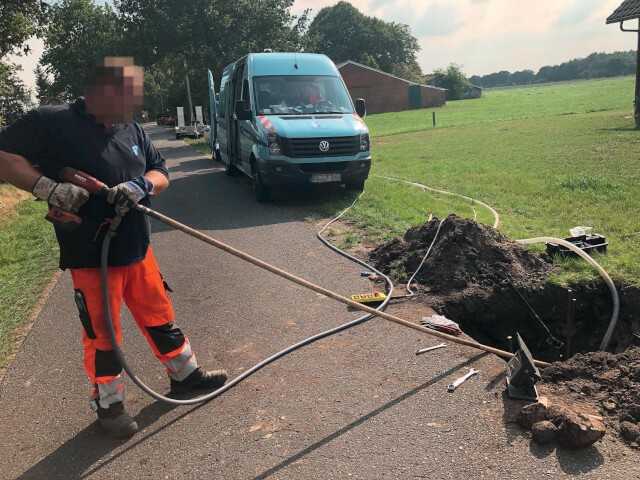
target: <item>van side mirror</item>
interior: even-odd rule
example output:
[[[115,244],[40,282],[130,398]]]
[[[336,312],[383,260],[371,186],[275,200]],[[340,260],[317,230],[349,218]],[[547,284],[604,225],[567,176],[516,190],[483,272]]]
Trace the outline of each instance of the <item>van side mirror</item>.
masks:
[[[364,99],[362,98],[358,98],[355,102],[355,108],[356,112],[359,116],[363,118],[366,117],[367,110],[366,109],[366,103]]]
[[[250,107],[244,101],[240,100],[236,101],[235,108],[235,113],[238,120],[251,120],[251,111]]]

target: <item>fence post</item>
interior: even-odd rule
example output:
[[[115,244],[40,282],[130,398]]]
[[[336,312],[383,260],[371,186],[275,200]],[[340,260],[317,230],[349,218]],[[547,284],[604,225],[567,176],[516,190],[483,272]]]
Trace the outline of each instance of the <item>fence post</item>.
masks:
[[[432,115],[433,126],[435,129],[436,125],[436,112],[434,111],[433,110]]]

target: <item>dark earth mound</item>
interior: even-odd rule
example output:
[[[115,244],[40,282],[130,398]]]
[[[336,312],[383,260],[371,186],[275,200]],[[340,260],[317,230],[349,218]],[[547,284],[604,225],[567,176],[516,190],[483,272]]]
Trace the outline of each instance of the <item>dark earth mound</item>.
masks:
[[[607,422],[618,431],[624,439],[633,444],[640,444],[640,348],[635,347],[618,354],[603,352],[594,352],[576,355],[567,361],[554,363],[542,371],[543,382],[559,392],[571,394],[582,400],[589,400],[599,406]]]
[[[552,266],[538,255],[532,254],[494,229],[469,220],[450,215],[445,219],[429,257],[415,280],[433,292],[460,292],[470,288],[489,289],[508,284],[527,287],[534,283],[543,283]],[[394,239],[380,246],[371,252],[370,259],[377,268],[392,273],[397,281],[406,281],[416,271],[436,234],[440,220],[435,218],[421,226],[410,228],[401,239]]]

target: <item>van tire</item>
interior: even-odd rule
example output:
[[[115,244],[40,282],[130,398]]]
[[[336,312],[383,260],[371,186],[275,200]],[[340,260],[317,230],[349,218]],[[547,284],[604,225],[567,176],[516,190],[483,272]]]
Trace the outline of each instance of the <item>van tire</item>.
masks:
[[[358,180],[360,181],[355,181],[346,183],[345,186],[348,190],[363,192],[365,188],[365,180]]]
[[[231,177],[236,176],[238,175],[239,171],[236,166],[230,163],[230,160],[229,163],[223,163],[224,165],[224,170],[226,175]]]
[[[265,185],[259,172],[260,171],[255,170],[253,181],[253,188],[256,201],[260,203],[265,203],[271,200],[271,192],[268,186]]]

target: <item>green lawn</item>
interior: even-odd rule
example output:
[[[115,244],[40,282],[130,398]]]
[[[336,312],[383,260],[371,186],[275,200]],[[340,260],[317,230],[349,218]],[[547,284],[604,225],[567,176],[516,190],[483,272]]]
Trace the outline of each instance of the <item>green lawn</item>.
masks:
[[[409,226],[423,222],[428,211],[440,216],[453,213],[468,217],[474,214],[467,203],[399,184],[391,184],[374,176],[379,175],[393,176],[464,194],[487,202],[499,211],[502,221],[501,230],[514,239],[546,235],[566,237],[571,226],[588,225],[607,236],[610,243],[609,254],[597,258],[615,279],[640,286],[640,223],[637,218],[640,195],[640,132],[632,130],[631,105],[633,94],[633,79],[619,78],[485,92],[484,99],[450,103],[439,111],[439,128],[431,128],[429,111],[422,110],[371,116],[367,119],[374,138],[374,164],[365,195],[349,216],[374,241],[401,234]],[[556,281],[565,282],[594,278],[596,274],[580,261],[564,262]],[[492,216],[481,207],[476,207],[481,222],[492,223]],[[418,118],[428,118],[429,122],[419,125]]]
[[[617,78],[570,82],[496,90],[487,90],[481,99],[449,102],[445,107],[369,116],[366,121],[374,137],[432,129],[432,112],[436,111],[438,128],[468,125],[480,125],[490,122],[520,119],[551,118],[558,116],[605,111],[630,110],[633,99],[634,77],[621,77]]]
[[[58,260],[58,248],[51,225],[43,219],[46,212],[46,204],[28,199],[18,204],[16,215],[8,221],[0,223],[0,286],[0,357],[0,369],[6,364],[7,357],[13,349],[16,328],[23,324],[56,269]]]

